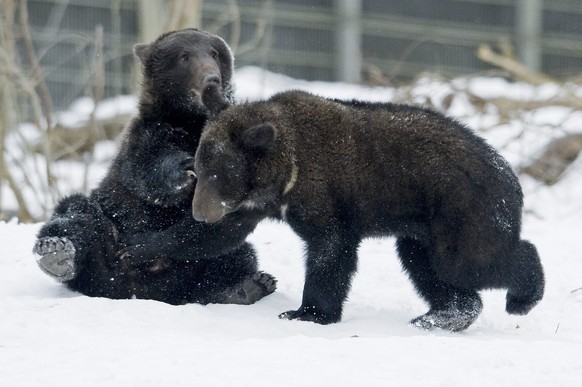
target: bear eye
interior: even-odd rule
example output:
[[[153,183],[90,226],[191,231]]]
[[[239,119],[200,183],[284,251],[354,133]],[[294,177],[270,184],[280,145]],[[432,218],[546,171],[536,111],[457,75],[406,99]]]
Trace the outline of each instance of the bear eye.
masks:
[[[189,61],[190,57],[189,53],[185,52],[184,54],[183,52],[180,58],[183,62],[185,62]]]
[[[213,59],[217,59],[218,57],[218,52],[216,50],[212,49],[210,55],[211,53],[211,56]]]

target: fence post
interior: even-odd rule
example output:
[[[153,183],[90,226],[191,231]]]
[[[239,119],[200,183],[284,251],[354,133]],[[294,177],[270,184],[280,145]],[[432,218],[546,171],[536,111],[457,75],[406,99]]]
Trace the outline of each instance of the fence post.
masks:
[[[336,18],[335,29],[335,55],[336,59],[335,64],[336,79],[343,82],[356,83],[360,82],[361,68],[361,0],[335,0],[335,14]]]
[[[519,57],[524,64],[535,71],[541,71],[541,44],[540,39],[542,31],[542,0],[518,0],[516,6],[516,18],[517,40]]]

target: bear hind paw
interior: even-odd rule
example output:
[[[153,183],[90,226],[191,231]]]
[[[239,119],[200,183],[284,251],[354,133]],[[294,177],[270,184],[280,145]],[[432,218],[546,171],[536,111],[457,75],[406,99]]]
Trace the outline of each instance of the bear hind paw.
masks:
[[[268,295],[273,293],[276,289],[277,281],[275,277],[270,274],[260,271],[253,275],[247,276],[240,285],[229,291],[225,296],[225,298],[222,303],[248,305],[252,304]]]
[[[506,298],[506,312],[510,314],[517,315],[524,315],[528,314],[530,310],[537,305],[542,298],[542,294],[537,294],[531,297],[525,298],[521,298],[508,294]]]
[[[438,328],[439,329],[455,332],[460,332],[468,328],[478,317],[482,309],[482,304],[479,299],[472,307],[462,309],[454,308],[431,310],[427,313],[416,318],[411,321],[410,324],[423,330],[430,331]]]
[[[37,262],[39,266],[45,273],[59,281],[68,281],[73,279],[77,273],[77,269],[75,261],[75,254],[76,250],[71,240],[65,237],[44,237],[37,240],[32,252],[36,255]]]

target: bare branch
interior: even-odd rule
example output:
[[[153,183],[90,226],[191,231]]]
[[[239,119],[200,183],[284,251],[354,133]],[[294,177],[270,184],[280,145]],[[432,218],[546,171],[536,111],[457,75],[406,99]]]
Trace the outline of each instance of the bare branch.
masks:
[[[95,31],[95,57],[94,61],[95,71],[95,80],[93,90],[93,109],[90,116],[90,144],[94,144],[101,135],[102,134],[99,126],[96,120],[96,113],[99,105],[104,96],[105,88],[105,68],[103,56],[103,25],[97,25]],[[86,152],[86,157],[84,158],[85,166],[85,171],[83,179],[83,189],[86,193],[89,188],[88,173],[90,165],[93,161],[93,147],[92,145],[90,151]]]
[[[34,77],[38,83],[37,88],[41,106],[46,122],[46,136],[45,147],[46,169],[47,184],[52,196],[53,201],[58,200],[59,194],[51,167],[52,161],[50,143],[48,139],[50,136],[50,132],[53,126],[52,117],[53,106],[49,91],[41,68],[37,57],[35,53],[29,26],[27,0],[20,0],[20,4],[19,11],[20,17],[19,21],[28,60],[32,70]]]
[[[582,149],[582,134],[570,134],[555,140],[549,143],[542,155],[529,165],[522,168],[521,172],[529,175],[538,180],[543,182],[548,185],[552,185],[559,181],[569,165],[577,158]]]
[[[550,82],[556,82],[546,75],[535,71],[529,68],[511,57],[496,53],[491,47],[490,45],[484,43],[479,46],[477,53],[477,57],[481,60],[494,66],[501,68],[516,77],[516,78],[535,85],[539,85]]]
[[[38,83],[37,87],[41,102],[42,110],[46,120],[46,124],[48,129],[52,128],[52,113],[53,109],[52,104],[52,100],[47,86],[44,77],[41,67],[35,52],[29,27],[28,18],[28,13],[27,0],[20,0],[19,14],[20,16],[20,26],[28,60],[32,70],[34,77]]]
[[[0,180],[6,181],[14,196],[18,205],[19,211],[19,219],[24,222],[31,222],[33,218],[29,211],[23,194],[21,189],[15,180],[7,165],[7,158],[5,152],[5,143],[9,128],[14,125],[13,119],[10,118],[14,116],[14,103],[15,97],[8,81],[9,78],[0,74],[0,101]],[[3,56],[5,63],[10,63],[10,58],[15,58],[16,52],[16,46],[13,31],[15,8],[14,2],[10,0],[5,0],[1,4],[2,13],[4,16],[0,25],[4,27],[0,31],[0,41],[5,49]]]

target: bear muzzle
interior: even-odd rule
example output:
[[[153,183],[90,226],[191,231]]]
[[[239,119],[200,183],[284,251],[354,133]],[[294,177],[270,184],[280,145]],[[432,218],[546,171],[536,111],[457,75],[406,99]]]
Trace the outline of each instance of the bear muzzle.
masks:
[[[213,73],[209,73],[205,75],[204,74],[203,80],[202,82],[204,86],[207,86],[212,84],[219,85],[221,84],[221,78],[219,74]]]
[[[209,87],[213,87],[218,89],[222,89],[222,78],[220,73],[220,69],[215,65],[201,65],[201,67],[199,68],[192,74],[190,88],[195,94],[199,96],[205,89]]]
[[[195,220],[210,223],[215,223],[222,219],[227,213],[231,212],[226,202],[222,200],[215,190],[211,188],[206,184],[202,183],[199,181],[196,187],[192,204],[192,214]]]

